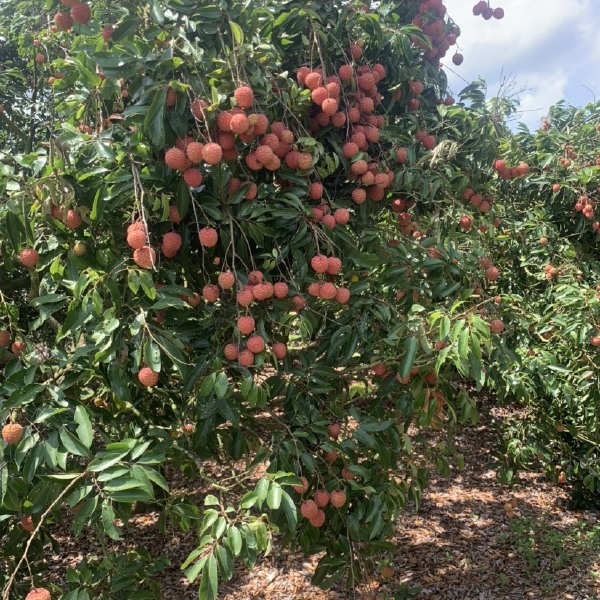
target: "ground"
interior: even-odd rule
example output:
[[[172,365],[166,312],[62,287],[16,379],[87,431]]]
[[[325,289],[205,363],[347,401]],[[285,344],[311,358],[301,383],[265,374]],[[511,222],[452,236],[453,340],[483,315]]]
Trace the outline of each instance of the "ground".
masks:
[[[378,572],[363,589],[352,591],[338,590],[325,592],[309,584],[316,560],[276,550],[249,573],[241,564],[233,580],[223,585],[218,596],[224,600],[290,600],[353,599],[402,600],[410,598],[434,600],[533,599],[591,600],[600,598],[600,524],[596,524],[596,512],[566,510],[569,488],[557,485],[540,473],[521,474],[519,483],[511,487],[498,483],[491,453],[496,446],[497,424],[512,411],[498,406],[493,400],[483,398],[480,404],[481,418],[477,425],[463,428],[454,441],[465,457],[465,469],[448,477],[434,476],[426,490],[420,511],[406,511],[398,522],[395,539],[396,549],[392,558],[393,575],[385,579]],[[197,586],[191,586],[177,568],[195,546],[195,533],[184,534],[174,529],[169,536],[161,536],[157,528],[157,513],[135,515],[127,541],[143,545],[155,555],[165,553],[173,564],[165,573],[163,599],[197,599]],[[59,583],[64,576],[65,567],[100,549],[89,536],[74,541],[58,531],[66,551],[50,559],[52,579]],[[511,501],[515,508],[512,518],[506,515],[505,504]],[[202,495],[202,489],[189,491]],[[173,483],[182,485],[181,477]]]

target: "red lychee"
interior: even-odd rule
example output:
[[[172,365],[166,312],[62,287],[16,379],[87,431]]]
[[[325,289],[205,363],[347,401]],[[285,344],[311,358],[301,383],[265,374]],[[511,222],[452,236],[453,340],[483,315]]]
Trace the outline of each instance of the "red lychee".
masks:
[[[182,244],[182,238],[178,233],[174,232],[167,232],[163,237],[162,245],[161,246],[161,250],[166,257],[170,258],[176,255]]]
[[[252,90],[249,86],[239,86],[234,92],[234,98],[238,106],[242,108],[248,108],[252,106],[254,99],[254,94]]]
[[[263,338],[259,335],[255,335],[250,337],[247,341],[247,348],[254,354],[258,354],[265,349],[265,343]]]
[[[148,367],[143,367],[138,373],[138,379],[141,384],[147,387],[155,386],[158,381],[159,377],[159,373],[154,371]]]
[[[86,3],[81,2],[72,6],[70,14],[74,22],[80,24],[86,24],[90,21],[91,15],[91,11],[89,5]]]
[[[1,434],[3,439],[7,444],[18,444],[21,440],[23,438],[24,430],[23,426],[18,423],[10,423],[3,426]]]
[[[207,248],[212,248],[217,245],[218,241],[218,233],[214,228],[210,227],[205,227],[201,229],[198,232],[200,244],[204,247]]]
[[[38,262],[39,258],[39,254],[35,249],[29,248],[25,248],[20,252],[19,259],[22,265],[28,268],[32,268],[36,266]]]
[[[155,250],[148,246],[144,246],[135,250],[134,251],[133,258],[135,263],[142,268],[147,269],[153,269],[156,263],[156,254]]]
[[[184,171],[188,165],[187,160],[186,153],[182,150],[176,147],[172,147],[165,154],[165,164],[170,168],[176,170]]]
[[[280,342],[277,342],[272,345],[272,351],[274,355],[278,360],[282,360],[286,356],[287,352],[287,347],[284,343]]]

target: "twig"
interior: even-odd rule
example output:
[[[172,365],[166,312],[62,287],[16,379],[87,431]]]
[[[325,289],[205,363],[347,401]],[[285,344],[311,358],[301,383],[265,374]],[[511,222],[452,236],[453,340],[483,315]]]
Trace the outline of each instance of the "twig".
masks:
[[[86,470],[70,482],[67,486],[51,504],[42,515],[38,524],[31,534],[31,535],[25,546],[24,552],[21,558],[17,564],[3,590],[2,595],[2,600],[9,600],[9,595],[12,585],[21,566],[26,559],[31,545],[36,535],[42,526],[46,517],[51,513],[54,508],[74,485],[81,479],[88,476],[88,472]]]

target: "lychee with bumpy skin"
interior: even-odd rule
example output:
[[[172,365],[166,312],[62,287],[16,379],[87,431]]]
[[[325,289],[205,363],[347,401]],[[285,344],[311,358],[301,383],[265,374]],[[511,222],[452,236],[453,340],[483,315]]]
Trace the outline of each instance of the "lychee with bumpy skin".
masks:
[[[329,503],[330,497],[329,493],[325,490],[320,489],[315,492],[314,496],[314,500],[318,507],[322,508],[326,507]]]
[[[300,507],[300,511],[303,517],[307,519],[312,519],[318,516],[319,510],[318,506],[314,500],[307,500],[302,503]]]
[[[54,18],[55,23],[58,28],[64,31],[70,30],[73,25],[73,20],[69,13],[65,12],[58,12]]]
[[[322,527],[325,522],[326,518],[326,516],[323,510],[318,510],[318,513],[316,517],[309,519],[309,523],[314,527],[318,528]]]
[[[214,143],[209,143],[204,146],[203,151],[203,155],[204,161],[210,165],[214,165],[218,164],[221,160],[223,156],[223,150],[218,144]]]
[[[335,299],[338,303],[343,304],[347,303],[349,301],[351,294],[349,289],[343,287],[339,287],[336,291]]]
[[[161,248],[162,253],[168,258],[175,256],[181,247],[182,243],[182,238],[178,233],[174,232],[167,232],[163,237]]]
[[[239,354],[238,361],[241,366],[248,368],[254,364],[254,354],[250,350],[246,349]]]
[[[224,355],[226,359],[232,361],[238,359],[239,353],[239,352],[238,348],[236,344],[230,343],[225,346],[224,351]]]
[[[284,282],[276,282],[273,287],[274,291],[274,295],[276,298],[281,299],[287,296],[289,292],[289,286]]]
[[[28,593],[25,600],[51,600],[51,595],[49,591],[44,588],[35,588]]]
[[[190,168],[185,171],[183,176],[185,183],[189,186],[193,188],[197,188],[202,184],[203,180],[203,175],[198,169],[194,168]]]
[[[455,53],[452,58],[452,62],[457,66],[461,65],[463,63],[464,57],[461,53]]]
[[[344,225],[348,223],[350,218],[350,214],[348,210],[344,208],[339,208],[334,211],[333,216],[337,224]]]
[[[343,507],[346,502],[347,498],[346,496],[346,492],[342,490],[333,490],[330,495],[330,502],[333,507],[338,508]]]
[[[0,347],[7,347],[10,343],[10,341],[11,337],[9,332],[5,330],[0,330]]]
[[[83,221],[79,214],[75,210],[69,209],[67,213],[65,220],[65,225],[71,229],[75,229],[81,225]]]
[[[358,205],[362,204],[366,201],[367,195],[366,190],[362,188],[355,188],[352,192],[351,196],[353,201]]]
[[[224,290],[231,289],[235,284],[235,275],[231,272],[227,271],[219,274],[218,279],[219,286]]]
[[[177,147],[173,147],[168,150],[165,154],[165,163],[170,169],[184,171],[187,165],[187,157],[185,152]]]
[[[127,230],[127,242],[129,246],[135,250],[143,247],[146,243],[148,238],[148,234],[145,225],[141,222],[137,222],[130,225]]]
[[[188,143],[185,149],[185,152],[187,156],[192,163],[197,164],[203,161],[203,154],[204,144],[195,141]]]
[[[4,441],[8,444],[18,444],[21,440],[23,438],[24,430],[23,426],[18,423],[9,423],[2,428],[1,434]]]
[[[503,333],[504,329],[504,324],[502,320],[498,319],[492,319],[489,323],[490,331],[495,334]]]
[[[38,252],[34,249],[30,248],[26,248],[20,252],[19,259],[22,265],[28,268],[32,268],[36,266],[38,262],[39,258]]]
[[[327,260],[327,267],[326,272],[330,275],[337,275],[340,271],[342,266],[342,262],[339,258],[335,257],[329,257]]]
[[[249,335],[254,331],[255,327],[255,320],[250,316],[243,316],[238,319],[237,324],[238,329],[242,335]]]
[[[140,383],[144,386],[149,387],[155,386],[159,378],[159,374],[148,367],[143,367],[138,373],[138,379]]]
[[[91,17],[91,13],[90,6],[86,3],[81,2],[72,6],[70,13],[73,20],[76,23],[85,25],[89,22]]]
[[[282,360],[286,356],[287,352],[287,347],[284,343],[280,342],[275,342],[272,347],[272,351],[274,355],[278,360]]]
[[[134,262],[142,268],[147,269],[151,269],[155,267],[156,261],[156,253],[154,249],[148,246],[142,246],[144,247],[135,250],[133,256]]]
[[[311,266],[316,273],[321,274],[325,273],[328,267],[329,261],[328,257],[321,255],[314,255],[311,260]]]
[[[319,293],[319,297],[326,300],[332,300],[336,297],[337,289],[335,285],[329,282],[326,282],[321,285]]]
[[[250,289],[246,289],[238,292],[236,296],[236,300],[239,305],[243,307],[247,307],[251,305],[254,301],[254,295]]]
[[[311,183],[308,191],[309,197],[313,200],[320,200],[323,195],[323,185],[319,183]]]
[[[220,296],[220,291],[218,286],[213,284],[208,284],[203,287],[202,291],[202,295],[207,302],[212,303],[217,302]]]
[[[250,337],[247,341],[247,348],[254,354],[258,354],[262,352],[265,348],[265,343],[262,337],[257,335]]]
[[[333,439],[337,439],[341,433],[342,428],[340,424],[338,423],[331,423],[328,427],[328,435]]]
[[[239,86],[234,92],[234,98],[238,106],[242,108],[249,108],[252,106],[254,99],[254,95],[252,89],[248,86]]]
[[[200,243],[203,247],[207,248],[211,248],[215,246],[218,242],[218,233],[214,228],[210,227],[206,227],[199,230],[198,234]]]
[[[170,205],[169,210],[169,215],[170,219],[173,224],[177,224],[181,223],[182,219],[182,218],[179,213],[178,209],[176,205]]]
[[[489,281],[494,282],[495,280],[496,282],[499,277],[499,271],[497,267],[493,266],[489,266],[485,271],[485,278]]]
[[[10,349],[13,355],[17,356],[21,356],[26,350],[26,344],[22,341],[14,341],[11,345]]]
[[[308,491],[309,486],[307,478],[301,475],[300,479],[302,483],[293,486],[294,491],[302,495]]]

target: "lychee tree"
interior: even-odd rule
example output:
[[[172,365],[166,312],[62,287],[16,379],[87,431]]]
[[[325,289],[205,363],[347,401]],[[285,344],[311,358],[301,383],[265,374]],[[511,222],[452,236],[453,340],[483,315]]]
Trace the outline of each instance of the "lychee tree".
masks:
[[[412,454],[412,438],[430,426],[448,428],[476,417],[475,408],[459,380],[471,377],[484,385],[483,359],[502,323],[480,312],[501,273],[482,250],[499,225],[487,181],[497,152],[496,130],[475,84],[461,96],[471,107],[453,104],[439,62],[460,34],[441,1],[383,3],[371,9],[363,2],[178,1],[80,4],[64,2],[4,2],[1,8],[3,38],[24,66],[22,102],[7,101],[4,117],[17,130],[35,113],[32,143],[11,135],[14,152],[1,154],[0,252],[2,377],[0,418],[4,424],[0,476],[3,554],[8,566],[0,577],[6,598],[34,587],[44,568],[43,545],[67,508],[75,536],[90,526],[106,541],[122,539],[132,510],[148,502],[161,509],[162,519],[199,532],[199,545],[182,567],[190,580],[200,579],[200,597],[216,598],[218,578],[231,578],[237,558],[251,567],[275,542],[299,547],[308,554],[324,551],[313,580],[318,585],[358,584],[388,549],[396,518],[409,502],[418,502],[431,464],[447,470],[448,446],[430,446],[423,461]],[[127,559],[120,555],[100,588],[86,560],[69,580],[69,593],[111,598],[130,591],[117,576]],[[130,565],[135,587],[156,598],[158,559],[139,551]],[[204,507],[169,492],[168,469],[205,480]],[[230,478],[217,481],[208,474],[209,461],[242,465]]]

